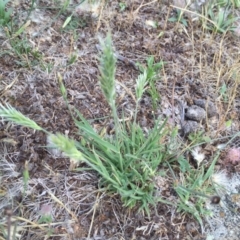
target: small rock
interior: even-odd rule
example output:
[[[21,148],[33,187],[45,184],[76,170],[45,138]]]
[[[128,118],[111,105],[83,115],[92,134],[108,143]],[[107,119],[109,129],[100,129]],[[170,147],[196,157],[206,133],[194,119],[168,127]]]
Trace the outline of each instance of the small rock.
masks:
[[[196,132],[200,130],[200,125],[195,121],[187,120],[189,121],[185,121],[182,127],[182,134],[180,134],[186,137],[191,133],[192,133]]]
[[[196,105],[193,105],[189,107],[188,106],[187,111],[185,115],[187,118],[187,119],[200,122],[201,121],[204,119],[205,119],[206,115],[206,111],[202,108]]]
[[[188,222],[186,226],[186,230],[192,235],[194,234],[195,235],[199,232],[197,231],[198,229],[195,223],[196,222]]]
[[[216,115],[217,115],[217,109],[213,102],[209,101],[210,100],[199,99],[195,99],[194,102],[194,104],[206,110],[207,111],[207,115],[209,119],[210,118]]]

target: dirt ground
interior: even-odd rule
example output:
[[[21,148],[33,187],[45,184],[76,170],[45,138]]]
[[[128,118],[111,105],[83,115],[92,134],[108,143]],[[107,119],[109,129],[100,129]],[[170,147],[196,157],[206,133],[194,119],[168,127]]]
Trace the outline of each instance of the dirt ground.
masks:
[[[110,124],[110,109],[101,91],[98,78],[99,37],[105,37],[110,29],[115,51],[126,60],[117,62],[117,102],[119,111],[129,115],[135,104],[132,97],[139,72],[130,62],[146,64],[147,56],[154,55],[155,62],[164,61],[164,66],[160,73],[156,86],[160,96],[157,109],[153,110],[150,96],[144,96],[138,118],[144,128],[151,128],[153,116],[169,117],[180,129],[180,110],[175,98],[180,99],[187,106],[193,105],[194,99],[207,99],[214,103],[218,114],[204,125],[205,134],[213,139],[223,138],[204,148],[210,158],[216,150],[218,144],[226,142],[223,137],[230,136],[239,131],[240,103],[239,87],[240,49],[239,36],[231,32],[224,34],[211,33],[202,28],[199,20],[194,21],[187,15],[188,26],[167,20],[176,13],[167,1],[142,1],[138,0],[126,1],[125,11],[120,11],[119,2],[114,0],[100,6],[91,13],[79,8],[68,9],[55,19],[60,9],[52,1],[38,0],[36,8],[29,17],[30,21],[22,34],[14,39],[18,43],[26,41],[23,46],[19,46],[18,55],[3,31],[0,36],[1,52],[0,65],[1,103],[8,103],[52,133],[60,132],[78,140],[77,130],[60,93],[57,77],[58,72],[62,75],[64,83],[68,91],[69,104],[75,106],[93,125],[97,129]],[[47,141],[45,134],[6,122],[0,122],[1,143],[0,147],[1,161],[0,217],[9,220],[16,218],[18,239],[137,239],[141,240],[146,239],[207,239],[207,230],[209,226],[207,221],[203,232],[195,219],[186,213],[178,212],[176,208],[160,203],[152,209],[150,217],[145,216],[136,209],[127,209],[122,206],[119,196],[108,194],[99,187],[99,178],[94,171],[78,172],[69,170],[71,161],[57,152],[52,152],[45,148]],[[177,196],[172,187],[172,179],[167,177],[161,181],[161,194],[170,201],[177,201]],[[239,165],[224,166],[224,151],[216,165],[217,170],[225,169],[229,175],[239,173]],[[31,5],[31,1],[16,1],[20,22],[26,18],[26,11]],[[53,219],[51,226],[47,224],[36,224],[45,208],[49,208]],[[23,173],[27,168],[30,174],[26,189],[24,188]],[[64,20],[73,13],[72,21],[63,29]],[[183,144],[188,140],[179,135],[178,140]],[[240,147],[236,138],[231,146]],[[227,120],[231,120],[231,127],[226,127]],[[77,59],[70,65],[73,55]],[[156,27],[151,26],[152,21],[157,23]],[[75,6],[77,2],[73,1],[70,6]],[[182,150],[176,148],[176,153]]]

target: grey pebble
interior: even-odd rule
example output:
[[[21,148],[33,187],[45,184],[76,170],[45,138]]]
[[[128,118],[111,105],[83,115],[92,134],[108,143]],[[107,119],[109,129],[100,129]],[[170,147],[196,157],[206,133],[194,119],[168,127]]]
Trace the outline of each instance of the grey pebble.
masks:
[[[209,119],[210,118],[216,115],[217,115],[217,109],[214,103],[208,100],[200,99],[196,99],[194,100],[193,100],[195,105],[196,105],[206,110],[207,111],[207,115]]]
[[[189,121],[184,121],[184,123],[182,127],[182,134],[183,136],[187,136],[191,133],[193,133],[199,131],[201,127],[200,127],[199,123],[198,123],[195,121],[187,120]]]
[[[185,115],[187,118],[187,119],[199,122],[206,118],[206,111],[202,108],[196,105],[193,105],[187,108],[187,113],[186,111]]]

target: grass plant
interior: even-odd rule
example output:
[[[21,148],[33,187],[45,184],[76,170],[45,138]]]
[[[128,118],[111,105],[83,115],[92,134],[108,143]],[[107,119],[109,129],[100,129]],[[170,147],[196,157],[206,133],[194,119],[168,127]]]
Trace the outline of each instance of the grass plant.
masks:
[[[42,130],[50,136],[50,140],[53,145],[58,148],[68,157],[73,161],[80,162],[84,162],[101,176],[100,186],[105,188],[112,193],[118,193],[121,197],[124,206],[132,208],[138,206],[140,210],[150,213],[149,206],[156,204],[158,200],[163,201],[154,197],[154,184],[153,179],[161,162],[170,156],[165,141],[169,131],[165,127],[166,122],[156,118],[154,127],[146,134],[137,123],[137,118],[138,106],[144,92],[149,81],[153,79],[153,72],[144,70],[139,76],[136,83],[136,96],[137,102],[133,122],[120,122],[118,116],[116,102],[115,81],[116,61],[112,47],[110,35],[108,35],[105,41],[101,40],[102,49],[102,53],[99,59],[100,65],[99,67],[100,75],[99,79],[102,91],[110,107],[114,121],[114,126],[115,134],[111,136],[100,136],[83,116],[75,109],[75,113],[71,112],[72,116],[77,114],[77,118],[73,117],[76,125],[78,127],[81,141],[77,142],[60,133],[53,135],[42,128],[9,105],[4,106],[0,105],[0,116],[7,121],[11,121],[17,124],[32,128],[36,130]],[[64,86],[60,75],[59,77],[60,90],[67,104],[67,91]]]
[[[180,172],[181,178],[180,176],[181,181],[175,181],[175,185],[174,188],[177,193],[179,197],[178,207],[178,211],[188,213],[195,217],[199,223],[201,227],[203,233],[203,224],[202,217],[212,213],[206,209],[205,205],[206,199],[211,197],[215,192],[215,188],[211,181],[211,177],[214,172],[214,167],[219,156],[219,153],[215,155],[213,160],[207,171],[203,165],[196,167],[198,168],[193,168],[186,159],[182,158],[179,159],[179,164]],[[172,170],[173,178],[177,179],[175,175]]]
[[[214,26],[211,22],[207,21],[206,23],[203,19],[203,26],[207,29],[214,32],[224,33],[227,31],[233,31],[234,29],[233,25],[236,21],[238,18],[233,15],[230,10],[231,6],[226,6],[228,5],[221,6],[221,2],[220,4],[217,0],[216,2],[212,2],[208,4],[205,6],[203,11],[205,16],[213,22],[215,23]]]
[[[174,155],[173,150],[173,146],[169,144],[168,139],[173,140],[170,136],[176,136],[176,131],[165,128],[166,120],[156,119],[154,126],[148,133],[144,132],[137,122],[137,116],[139,104],[144,93],[148,89],[149,81],[153,80],[155,76],[155,69],[159,68],[162,64],[153,65],[153,57],[149,58],[148,63],[148,68],[142,68],[142,73],[137,77],[135,90],[136,100],[136,105],[134,113],[133,121],[128,122],[120,121],[117,111],[116,100],[115,81],[116,61],[112,47],[111,38],[109,34],[106,39],[100,41],[102,46],[102,53],[99,59],[100,64],[99,67],[100,75],[99,79],[102,91],[110,107],[114,121],[114,135],[103,135],[98,133],[77,109],[69,110],[79,131],[81,140],[77,142],[60,133],[52,134],[44,129],[9,105],[4,106],[0,105],[0,116],[5,120],[36,130],[43,131],[48,135],[52,146],[59,149],[77,165],[80,163],[86,163],[89,169],[95,170],[101,178],[100,183],[100,187],[106,188],[109,193],[116,194],[120,196],[124,206],[131,208],[136,207],[150,215],[150,207],[159,202],[176,205],[180,211],[192,214],[203,227],[202,216],[210,213],[204,209],[204,198],[213,192],[209,179],[212,173],[217,157],[216,156],[206,173],[204,167],[199,165],[197,169],[193,168],[186,159],[181,156],[174,157],[174,161],[164,161],[171,159]],[[158,175],[158,169],[161,163],[165,162],[171,171],[173,175],[174,179],[178,180],[172,169],[172,164],[177,158],[181,177],[181,182],[176,181],[174,188],[179,197],[179,203],[171,203],[155,196],[155,187],[153,179]],[[68,106],[67,91],[62,81],[60,73],[58,76],[61,93]],[[85,166],[74,169],[77,171],[87,170]],[[24,179],[26,184],[28,179]]]

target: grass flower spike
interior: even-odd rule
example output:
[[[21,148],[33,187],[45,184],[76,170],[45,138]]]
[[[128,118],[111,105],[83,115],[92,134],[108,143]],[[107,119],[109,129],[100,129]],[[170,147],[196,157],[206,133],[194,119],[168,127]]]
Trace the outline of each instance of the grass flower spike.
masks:
[[[116,59],[114,55],[110,34],[109,33],[105,40],[100,40],[101,45],[102,49],[102,54],[100,58],[100,65],[99,69],[101,74],[99,80],[100,80],[101,88],[111,108],[114,106],[115,102],[116,93],[115,92],[115,81],[116,63]]]
[[[21,113],[12,107],[8,104],[5,105],[8,107],[6,107],[1,104],[0,105],[0,116],[6,121],[10,121],[16,124],[31,128],[35,130],[44,130],[32,120],[25,116]]]
[[[145,69],[144,72],[138,76],[136,87],[136,93],[137,101],[139,101],[141,99],[144,92],[146,86],[148,82],[147,79],[147,73]]]
[[[59,148],[65,155],[71,159],[74,159],[79,161],[84,160],[84,158],[81,152],[77,150],[76,145],[75,147],[75,142],[67,137],[63,135],[58,133],[59,134],[54,135],[50,135],[49,140],[53,146]]]

